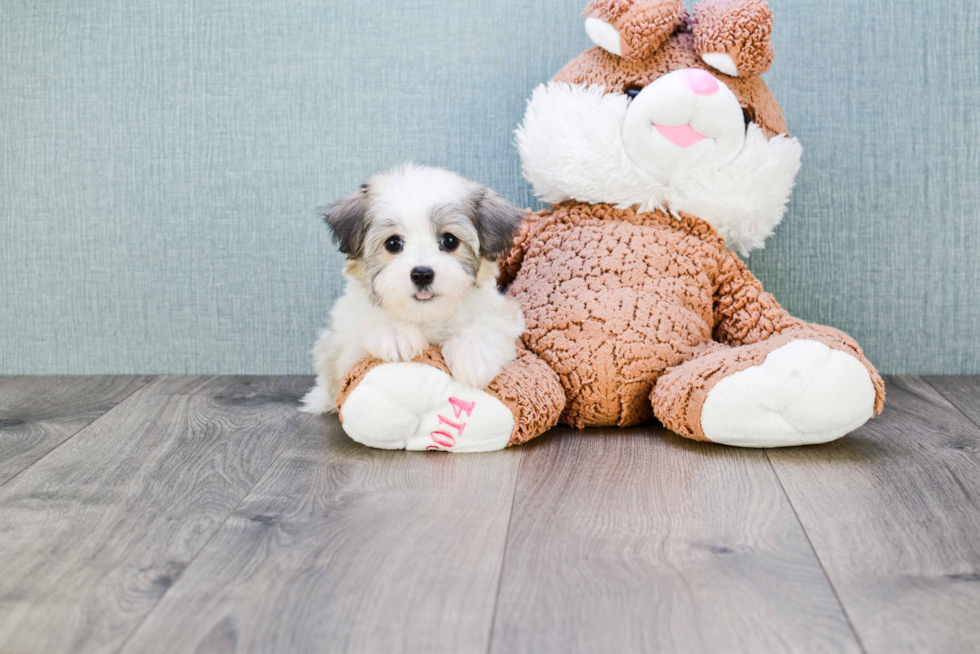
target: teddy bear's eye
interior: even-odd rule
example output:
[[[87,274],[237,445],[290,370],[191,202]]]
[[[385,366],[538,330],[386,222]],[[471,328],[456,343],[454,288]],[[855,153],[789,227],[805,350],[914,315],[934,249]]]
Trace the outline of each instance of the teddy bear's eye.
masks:
[[[640,93],[643,89],[643,87],[636,85],[632,85],[627,87],[624,92],[631,100],[636,98]]]
[[[755,122],[754,117],[750,109],[746,108],[742,109],[744,123],[747,131],[749,124]]]

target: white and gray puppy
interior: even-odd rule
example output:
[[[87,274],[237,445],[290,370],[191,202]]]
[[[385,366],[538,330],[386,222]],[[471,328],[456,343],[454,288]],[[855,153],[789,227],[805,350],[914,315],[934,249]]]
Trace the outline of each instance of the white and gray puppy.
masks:
[[[456,381],[482,389],[517,355],[517,340],[524,330],[524,318],[518,303],[497,290],[497,258],[508,251],[525,213],[483,186],[446,170],[408,164],[371,177],[358,191],[325,209],[324,217],[341,252],[348,255],[344,270],[347,287],[332,309],[329,323],[320,336],[313,350],[317,384],[304,399],[304,410],[313,413],[332,412],[342,378],[356,361],[370,355],[389,362],[408,361],[421,354],[429,344],[438,345]]]

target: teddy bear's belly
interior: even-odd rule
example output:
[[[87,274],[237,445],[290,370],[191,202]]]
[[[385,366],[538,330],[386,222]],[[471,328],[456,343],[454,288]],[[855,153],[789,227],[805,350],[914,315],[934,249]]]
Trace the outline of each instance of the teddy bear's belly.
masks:
[[[525,344],[559,374],[568,399],[561,421],[576,427],[638,424],[653,418],[649,395],[658,376],[691,357],[693,351],[711,339],[712,287],[709,271],[713,261],[701,240],[674,231],[624,223],[601,223],[597,225],[563,226],[534,245],[526,256],[509,292],[521,301],[526,320]]]

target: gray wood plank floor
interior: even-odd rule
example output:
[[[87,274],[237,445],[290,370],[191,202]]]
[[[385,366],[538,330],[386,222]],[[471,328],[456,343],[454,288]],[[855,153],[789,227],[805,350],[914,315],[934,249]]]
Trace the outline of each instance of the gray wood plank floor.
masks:
[[[891,378],[885,414],[834,445],[756,452],[688,442],[652,425],[631,430],[557,431],[521,448],[479,456],[372,451],[347,439],[334,417],[308,418],[295,408],[312,379],[304,377],[208,378],[0,378],[0,652],[980,652],[980,378]]]
[[[312,419],[172,589],[125,649],[133,653],[211,651],[292,652],[339,650],[363,652],[486,652],[521,452],[516,450],[490,454],[428,456],[410,452],[371,450],[348,439],[334,417]]]
[[[114,652],[144,618],[308,419],[294,408],[307,379],[158,378],[135,393],[0,488],[0,652]]]
[[[788,643],[802,651],[858,652],[857,642],[763,451],[722,447],[688,441],[659,428],[647,427],[627,430],[562,431],[555,437],[527,444],[516,499],[494,631],[494,652],[757,652],[782,651]]]
[[[980,430],[927,382],[917,378],[890,379],[887,411],[851,436],[823,447],[771,450],[768,455],[866,651],[885,654],[902,651],[966,652],[980,650]]]
[[[37,377],[11,378],[0,378],[0,485],[19,473],[147,383],[148,377],[89,377],[84,379],[67,377]]]

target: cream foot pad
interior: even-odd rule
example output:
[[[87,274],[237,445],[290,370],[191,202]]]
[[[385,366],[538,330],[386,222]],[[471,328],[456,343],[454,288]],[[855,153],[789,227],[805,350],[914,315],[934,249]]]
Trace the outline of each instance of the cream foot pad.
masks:
[[[346,399],[341,408],[344,430],[353,440],[374,448],[463,452],[498,451],[506,446],[514,430],[514,418],[507,406],[487,392],[459,384],[448,374],[432,366],[416,363],[388,363],[371,369]]]
[[[717,383],[709,392],[702,408],[701,423],[705,437],[713,442],[744,447],[775,447],[822,443],[837,439],[862,425],[873,416],[875,391],[869,372],[857,358],[814,341],[795,340],[770,353],[762,364],[737,372]]]

